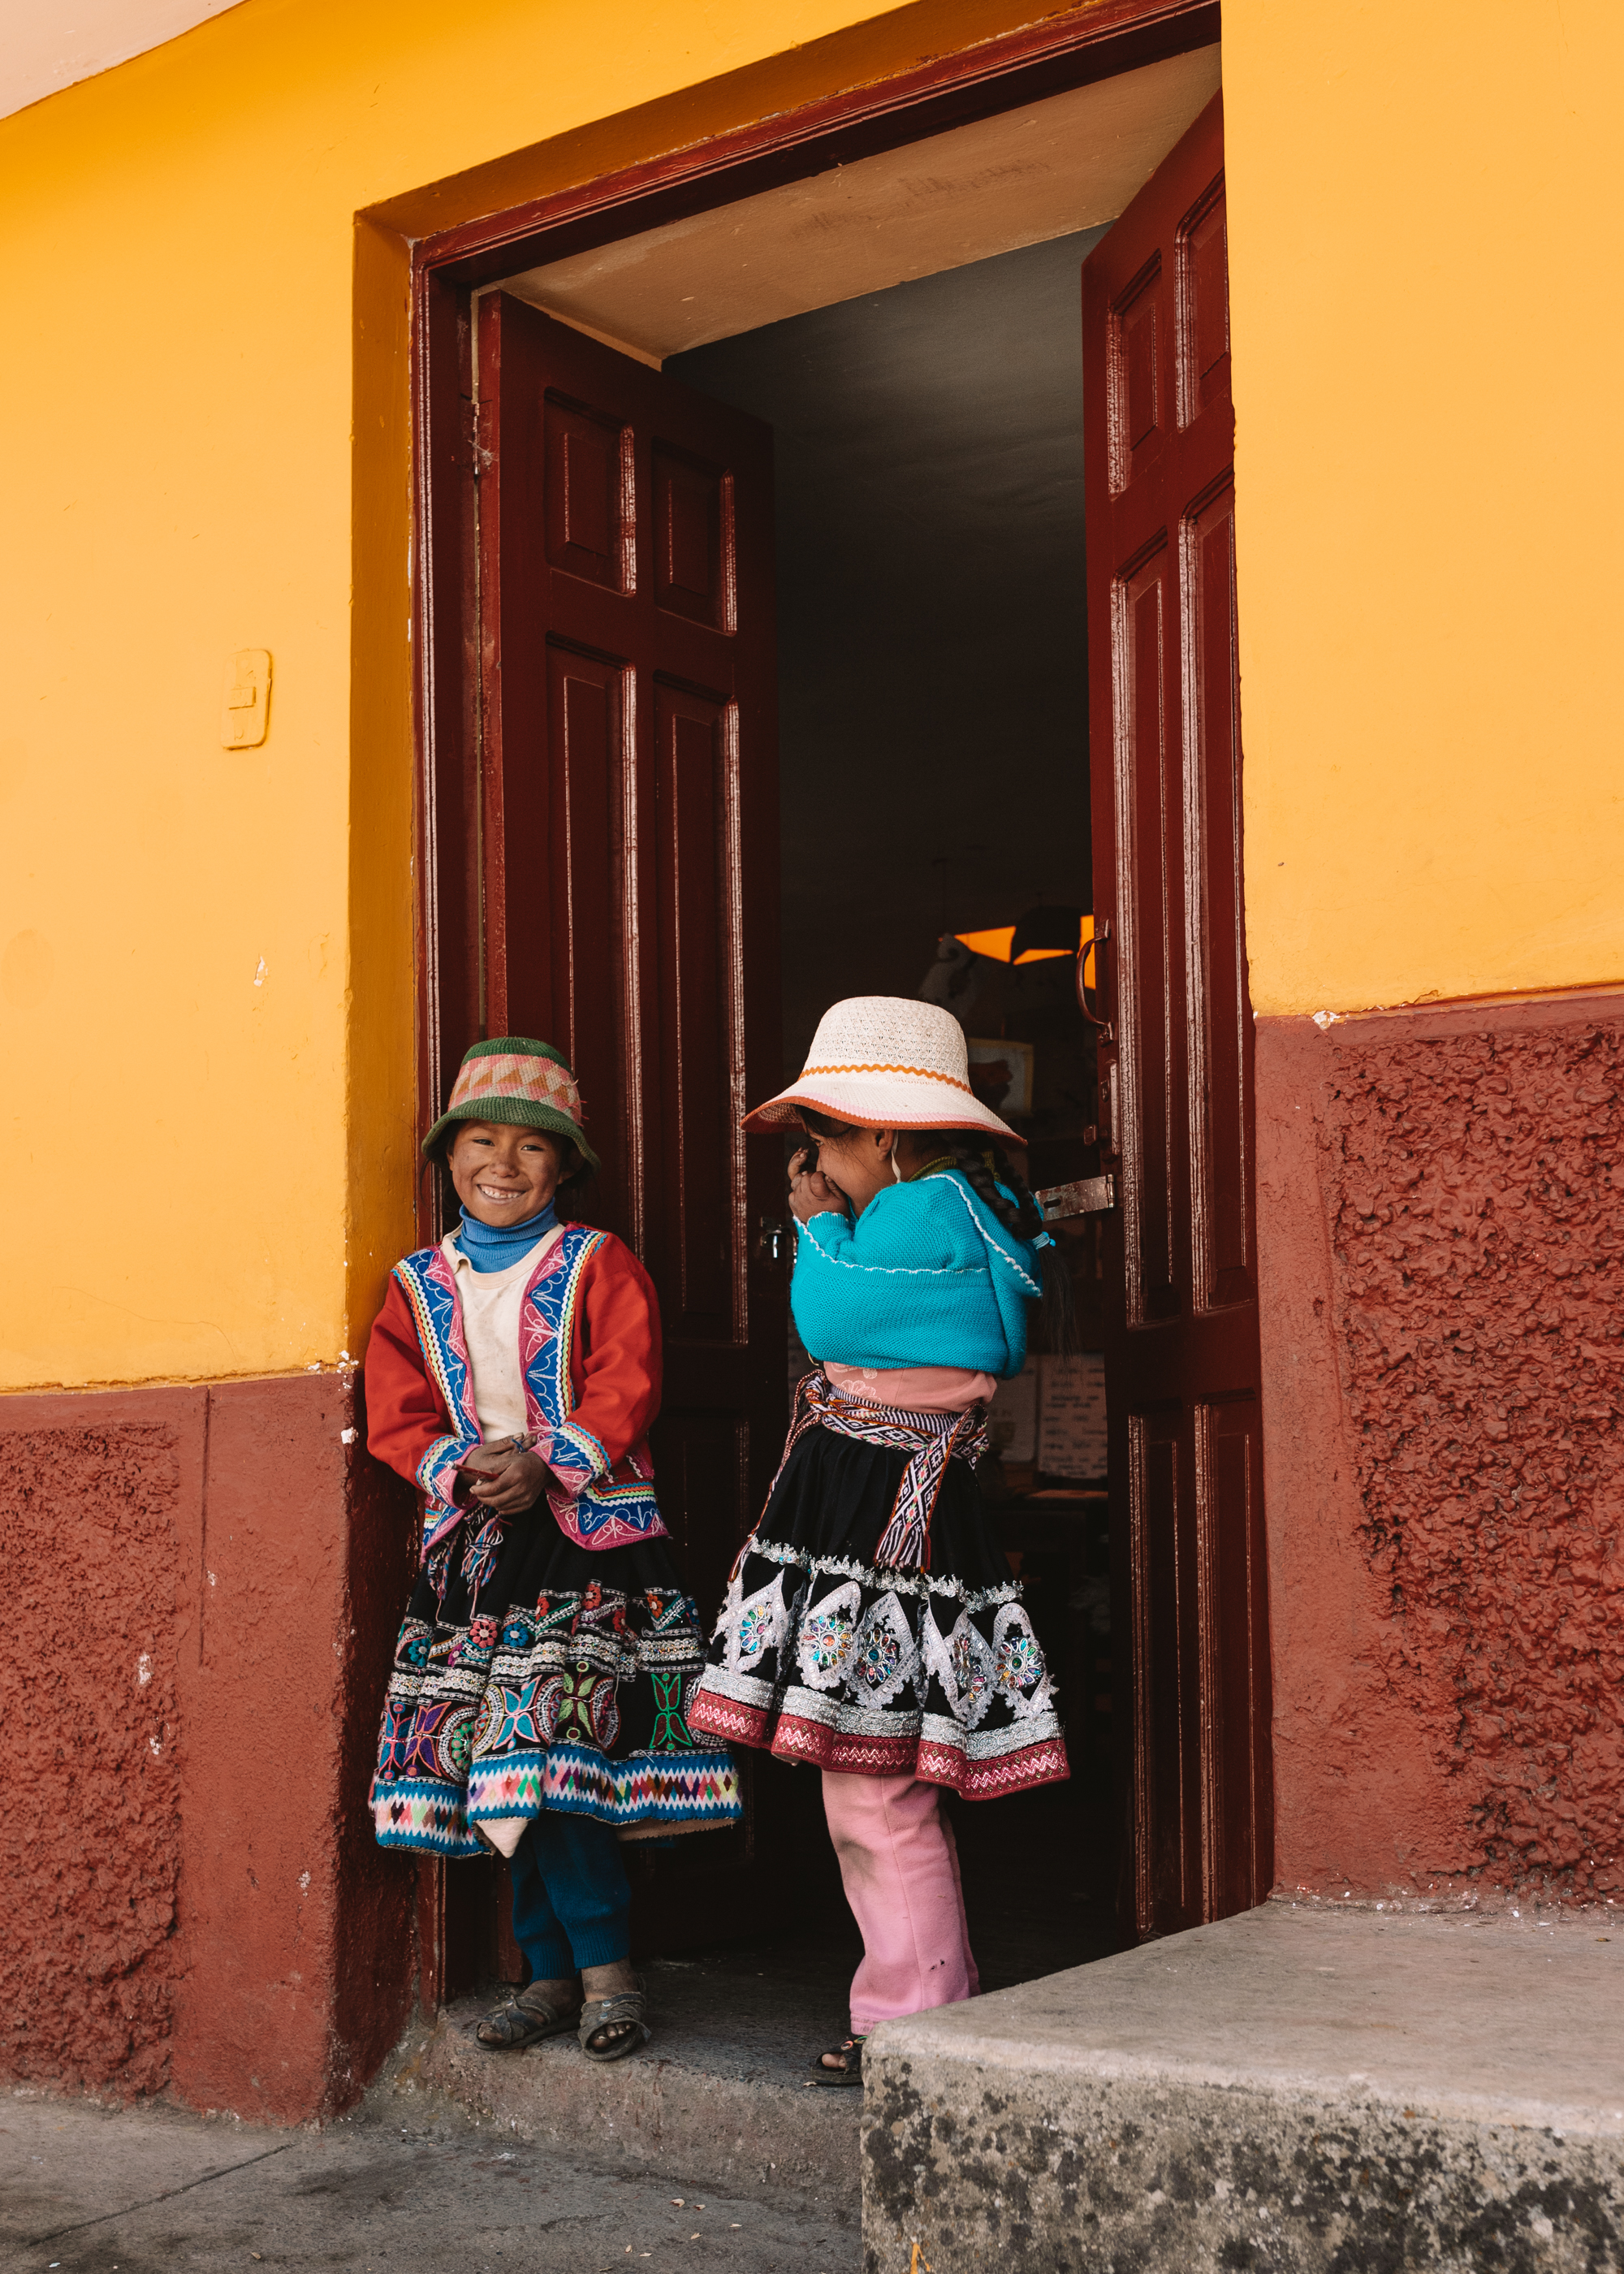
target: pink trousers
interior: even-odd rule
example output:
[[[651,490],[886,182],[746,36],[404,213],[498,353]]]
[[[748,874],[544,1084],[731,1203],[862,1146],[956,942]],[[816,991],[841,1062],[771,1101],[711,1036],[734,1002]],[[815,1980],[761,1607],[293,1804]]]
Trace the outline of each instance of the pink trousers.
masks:
[[[954,1836],[941,1807],[940,1788],[906,1775],[880,1777],[823,1771],[823,1790],[827,1821],[840,1867],[846,1897],[862,1934],[866,1954],[851,1986],[852,2033],[864,2036],[877,2022],[966,1999],[979,1993],[979,1978],[969,1945]]]

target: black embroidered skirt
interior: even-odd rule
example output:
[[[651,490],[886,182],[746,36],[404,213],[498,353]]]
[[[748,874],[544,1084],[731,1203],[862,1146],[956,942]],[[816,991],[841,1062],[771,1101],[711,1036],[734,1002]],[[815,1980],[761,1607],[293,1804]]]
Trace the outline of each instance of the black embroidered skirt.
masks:
[[[545,1507],[506,1519],[495,1568],[472,1594],[456,1552],[441,1600],[427,1571],[420,1575],[400,1632],[382,1719],[372,1800],[380,1843],[451,1856],[485,1852],[474,1826],[488,1825],[492,1841],[510,1852],[520,1824],[546,1809],[581,1813],[612,1825],[623,1838],[654,1837],[726,1826],[741,1816],[737,1772],[725,1744],[691,1732],[686,1717],[704,1663],[703,1633],[663,1538],[593,1553],[567,1539]]]
[[[929,1570],[877,1569],[872,1558],[888,1523],[908,1454],[812,1427],[797,1441],[735,1570],[688,1718],[689,1728],[842,1773],[914,1775],[978,1799],[1066,1778],[1069,1769],[1052,1679],[968,1464],[950,1460],[932,1519]]]

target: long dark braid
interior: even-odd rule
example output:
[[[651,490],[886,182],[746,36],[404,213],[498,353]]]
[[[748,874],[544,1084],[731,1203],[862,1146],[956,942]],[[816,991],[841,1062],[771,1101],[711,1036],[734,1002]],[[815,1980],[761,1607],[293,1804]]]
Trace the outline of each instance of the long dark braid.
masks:
[[[991,1143],[978,1145],[960,1132],[941,1133],[942,1148],[993,1215],[1011,1234],[1028,1241],[1036,1239],[1044,1229],[1041,1213],[1020,1172],[1012,1166],[1002,1148]],[[1015,1195],[1013,1204],[998,1187],[1000,1184]],[[922,1141],[932,1146],[937,1141],[934,1134]]]
[[[974,1193],[1006,1231],[1026,1241],[1038,1240],[1045,1232],[1043,1216],[1024,1177],[996,1142],[980,1143],[961,1131],[933,1133],[918,1141],[934,1148],[938,1142]],[[1051,1235],[1039,1249],[1039,1268],[1042,1284],[1041,1317],[1045,1345],[1052,1355],[1071,1355],[1076,1349],[1075,1306],[1070,1269]]]
[[[922,1149],[924,1160],[948,1159],[996,1220],[1012,1235],[1028,1242],[1039,1239],[1046,1231],[1041,1212],[1024,1177],[996,1142],[962,1130],[900,1132]],[[1054,1355],[1071,1355],[1077,1347],[1074,1302],[1070,1270],[1051,1236],[1039,1250],[1043,1337],[1048,1351]],[[801,1116],[811,1134],[836,1140],[852,1134],[852,1126],[803,1106]]]

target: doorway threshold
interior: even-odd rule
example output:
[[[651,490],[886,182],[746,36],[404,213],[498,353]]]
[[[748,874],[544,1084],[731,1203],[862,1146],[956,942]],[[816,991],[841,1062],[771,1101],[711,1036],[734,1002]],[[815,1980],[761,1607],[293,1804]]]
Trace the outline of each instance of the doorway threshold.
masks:
[[[820,2088],[805,2081],[811,2059],[838,2038],[853,1960],[845,1947],[793,1948],[763,1939],[646,1963],[651,2040],[640,2052],[611,2065],[587,2061],[573,2037],[555,2038],[518,2052],[489,2052],[474,2042],[473,2028],[509,1991],[498,1984],[412,2024],[369,2097],[376,2105],[425,2095],[443,2097],[500,2131],[622,2171],[665,2173],[678,2189],[710,2187],[748,2197],[785,2194],[856,2217],[859,2197],[858,2138],[862,2092]]]
[[[819,1815],[813,1839],[793,1849],[776,1918],[757,1931],[635,1959],[647,1984],[651,2039],[639,2052],[612,2065],[587,2062],[572,2036],[514,2052],[491,2052],[474,2042],[477,2022],[513,1992],[515,1983],[492,1980],[435,2014],[415,2020],[366,2097],[380,2120],[420,2097],[471,2116],[496,2131],[629,2176],[657,2172],[671,2180],[673,2197],[708,2187],[744,2198],[789,2197],[854,2222],[860,2209],[859,2131],[865,2093],[809,2082],[811,2061],[844,2037],[861,1939],[846,1908]],[[1050,1785],[1004,1797],[994,1807],[950,1803],[973,1942],[984,1993],[1061,1978],[1118,1948],[1109,1759],[1079,1745],[1074,1785]]]

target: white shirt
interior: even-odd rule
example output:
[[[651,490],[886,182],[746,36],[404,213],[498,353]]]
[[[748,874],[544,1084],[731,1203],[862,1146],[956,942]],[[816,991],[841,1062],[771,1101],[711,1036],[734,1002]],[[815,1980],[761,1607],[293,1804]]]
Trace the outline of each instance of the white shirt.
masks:
[[[526,1432],[529,1423],[519,1349],[522,1298],[538,1262],[563,1236],[564,1225],[556,1224],[515,1262],[497,1272],[479,1273],[455,1243],[455,1234],[447,1234],[440,1246],[455,1276],[470,1367],[474,1403],[483,1440],[487,1443]]]

